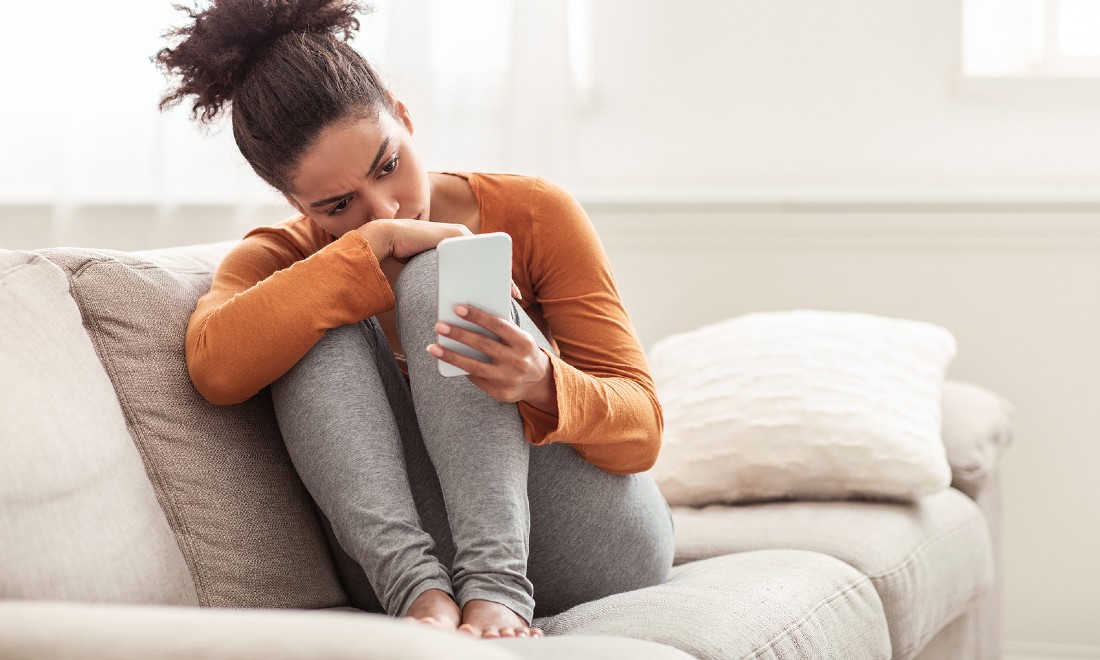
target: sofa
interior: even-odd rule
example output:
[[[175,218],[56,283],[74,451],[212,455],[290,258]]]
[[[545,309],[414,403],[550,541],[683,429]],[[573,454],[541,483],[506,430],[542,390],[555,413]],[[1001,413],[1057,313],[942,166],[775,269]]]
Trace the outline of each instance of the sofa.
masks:
[[[893,658],[999,658],[1001,605],[999,456],[1011,440],[1013,408],[1003,397],[976,385],[948,380],[943,390],[943,439],[952,472],[952,487],[907,504],[865,501],[775,501],[751,504],[673,507],[677,553],[667,581],[659,586],[608,596],[535,621],[546,638],[480,640],[359,609],[341,577],[347,559],[333,545],[283,446],[267,390],[237,406],[212,406],[194,390],[187,375],[182,343],[188,316],[232,241],[137,252],[76,248],[0,252],[0,657],[7,658]]]

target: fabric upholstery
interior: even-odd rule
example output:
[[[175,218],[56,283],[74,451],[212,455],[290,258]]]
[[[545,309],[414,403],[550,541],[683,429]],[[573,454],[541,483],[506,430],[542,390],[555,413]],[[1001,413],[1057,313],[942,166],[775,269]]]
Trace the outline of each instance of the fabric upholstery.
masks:
[[[126,427],[120,405],[84,331],[79,310],[69,295],[67,279],[58,267],[33,254],[0,250],[0,390],[4,412],[0,416],[0,599],[56,599],[126,603],[197,604],[194,584]]]
[[[869,579],[845,563],[821,554],[794,550],[774,550],[718,556],[674,567],[666,584],[610,596],[575,607],[556,616],[536,619],[535,624],[551,635],[618,635],[650,640],[673,646],[699,659],[751,658],[762,659],[860,659],[890,658],[890,645],[882,606]]]
[[[544,637],[534,642],[528,639],[510,639],[494,640],[493,644],[527,660],[692,660],[692,656],[671,646],[648,641],[619,637],[586,634],[551,637]]]
[[[326,540],[312,502],[293,469],[280,436],[267,390],[241,405],[219,407],[207,403],[191,385],[184,359],[184,330],[197,298],[208,289],[213,271],[229,244],[210,245],[131,253],[71,248],[38,251],[67,272],[84,324],[120,400],[129,430],[141,453],[158,498],[191,571],[201,605],[248,607],[321,607],[345,604],[347,599],[335,573]]]
[[[714,505],[698,509],[675,507],[673,511],[677,541],[677,564],[723,554],[777,548],[796,548],[824,553],[845,562],[870,578],[878,593],[887,618],[894,658],[912,658],[931,637],[990,587],[994,579],[991,541],[986,522],[977,505],[959,491],[949,489],[907,505],[848,501],[828,502],[780,502],[747,506]]]
[[[977,497],[985,480],[996,468],[1000,455],[1011,442],[1015,409],[1006,399],[989,390],[973,384],[955,381],[945,381],[942,406],[943,414],[942,438],[952,473],[952,486],[973,498]]]
[[[691,506],[788,498],[808,499],[863,498],[910,500],[945,489],[950,483],[950,470],[941,439],[943,374],[956,353],[955,339],[946,329],[929,323],[857,313],[797,310],[748,314],[661,339],[650,349],[650,361],[665,419],[663,447],[652,474],[670,504]]]
[[[7,659],[156,660],[230,659],[237,660],[301,660],[321,658],[328,660],[421,660],[425,658],[445,658],[459,660],[514,660],[519,657],[493,642],[469,638],[377,614],[240,609],[234,610],[153,606],[90,605],[58,602],[17,603],[0,602],[0,656]],[[531,639],[532,645],[545,640]]]

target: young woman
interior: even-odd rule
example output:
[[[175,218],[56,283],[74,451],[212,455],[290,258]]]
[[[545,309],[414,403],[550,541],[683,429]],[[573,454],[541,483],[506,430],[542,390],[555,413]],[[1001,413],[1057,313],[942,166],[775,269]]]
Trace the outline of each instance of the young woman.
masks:
[[[484,637],[541,636],[531,621],[600,597],[661,583],[672,563],[673,531],[669,509],[648,473],[659,449],[663,420],[653,383],[597,235],[582,208],[562,189],[539,178],[512,175],[428,172],[416,150],[410,111],[386,89],[368,63],[347,43],[365,6],[350,0],[215,0],[170,33],[177,41],[156,55],[164,72],[180,77],[160,102],[163,108],[193,96],[193,115],[206,123],[229,109],[236,143],[257,174],[284,195],[300,216],[251,231],[228,253],[190,319],[185,340],[188,369],[198,391],[214,404],[240,403],[270,385],[278,422],[295,469],[319,506],[348,592],[359,607]],[[513,300],[510,318],[496,317],[472,307],[457,312],[500,337],[499,341],[436,322],[436,245],[445,237],[504,231],[513,237]],[[438,332],[490,355],[491,363],[473,361],[434,343]],[[440,377],[437,359],[470,371],[469,377]]]

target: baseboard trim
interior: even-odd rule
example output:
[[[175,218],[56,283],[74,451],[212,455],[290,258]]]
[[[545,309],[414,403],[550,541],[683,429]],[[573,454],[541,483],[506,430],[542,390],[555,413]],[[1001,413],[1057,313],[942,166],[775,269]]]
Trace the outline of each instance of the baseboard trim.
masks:
[[[1079,645],[1052,643],[1043,643],[1006,640],[1003,645],[1003,654],[1004,660],[1091,660],[1100,658],[1100,646],[1092,645]]]

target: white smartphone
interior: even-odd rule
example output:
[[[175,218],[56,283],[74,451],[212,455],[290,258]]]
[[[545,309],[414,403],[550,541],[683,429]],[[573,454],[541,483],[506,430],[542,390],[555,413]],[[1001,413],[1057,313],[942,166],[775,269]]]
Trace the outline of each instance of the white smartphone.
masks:
[[[511,286],[512,244],[510,236],[502,231],[476,235],[446,238],[437,244],[438,262],[438,316],[440,321],[494,338],[498,337],[482,327],[459,317],[453,309],[458,304],[470,305],[505,319],[511,319]],[[491,362],[489,357],[467,345],[438,334],[438,344],[443,347],[485,362]],[[439,373],[446,377],[465,375],[469,372],[437,358]]]

